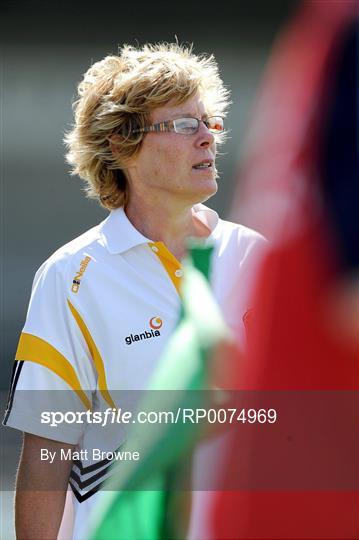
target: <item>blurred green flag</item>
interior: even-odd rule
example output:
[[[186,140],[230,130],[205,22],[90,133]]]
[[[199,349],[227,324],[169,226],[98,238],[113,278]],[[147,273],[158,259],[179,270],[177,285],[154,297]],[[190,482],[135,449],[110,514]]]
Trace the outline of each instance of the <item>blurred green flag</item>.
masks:
[[[175,519],[170,519],[170,511],[174,509],[176,496],[175,482],[188,465],[189,455],[198,434],[198,424],[180,423],[135,424],[121,450],[139,451],[140,461],[124,461],[105,487],[106,491],[102,492],[99,504],[90,520],[90,531],[88,536],[90,540],[161,540],[180,536],[181,521],[186,522],[185,512],[176,513]],[[182,304],[181,315],[176,329],[169,341],[161,361],[141,402],[138,409],[142,411],[173,411],[174,416],[180,408],[194,408],[203,406],[203,393],[197,391],[207,388],[207,363],[214,346],[224,340],[228,340],[230,336],[210,290],[207,280],[209,273],[212,247],[197,246],[191,249],[191,258],[184,263],[184,274],[182,288]],[[190,491],[186,494],[190,499]]]

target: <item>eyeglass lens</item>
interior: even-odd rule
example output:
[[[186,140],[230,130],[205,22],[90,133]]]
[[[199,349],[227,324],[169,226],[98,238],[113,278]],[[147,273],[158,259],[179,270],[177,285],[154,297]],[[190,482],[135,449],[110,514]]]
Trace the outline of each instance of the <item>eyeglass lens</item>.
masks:
[[[176,133],[181,133],[185,134],[190,133],[194,133],[197,131],[198,127],[198,123],[197,119],[193,118],[180,118],[182,119],[177,119],[173,121]]]
[[[195,118],[181,118],[173,121],[174,127],[177,133],[187,134],[191,134],[197,132],[199,127],[199,121]],[[210,131],[217,133],[223,132],[223,119],[220,117],[210,117],[204,122]]]
[[[209,130],[215,132],[222,132],[224,128],[224,126],[223,119],[220,117],[210,117],[207,121],[206,123],[208,127]]]

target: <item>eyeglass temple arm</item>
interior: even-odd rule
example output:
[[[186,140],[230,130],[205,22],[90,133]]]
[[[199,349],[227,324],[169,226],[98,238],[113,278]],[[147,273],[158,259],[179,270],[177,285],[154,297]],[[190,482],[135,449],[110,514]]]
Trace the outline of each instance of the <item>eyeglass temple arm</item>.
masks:
[[[174,128],[174,121],[170,120],[172,121],[166,121],[154,124],[137,129],[132,132],[132,133],[143,132],[156,132],[167,131]]]

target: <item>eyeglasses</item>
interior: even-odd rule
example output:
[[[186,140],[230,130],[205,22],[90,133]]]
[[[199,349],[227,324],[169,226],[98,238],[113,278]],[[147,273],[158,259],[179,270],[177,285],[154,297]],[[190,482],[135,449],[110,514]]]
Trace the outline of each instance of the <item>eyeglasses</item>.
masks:
[[[175,119],[154,124],[132,131],[132,133],[145,132],[173,132],[181,134],[194,134],[198,132],[200,124],[202,121],[210,132],[218,134],[224,132],[224,121],[222,117],[218,116],[208,117],[206,120],[200,120],[192,117]]]

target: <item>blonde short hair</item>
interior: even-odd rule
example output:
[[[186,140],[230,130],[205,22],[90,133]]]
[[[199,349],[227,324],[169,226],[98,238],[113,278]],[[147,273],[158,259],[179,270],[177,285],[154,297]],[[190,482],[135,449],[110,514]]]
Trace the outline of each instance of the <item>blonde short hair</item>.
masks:
[[[92,65],[85,74],[78,86],[78,98],[74,104],[74,112],[75,120],[73,129],[66,134],[64,140],[68,150],[66,160],[72,166],[71,174],[77,174],[87,182],[86,190],[89,197],[97,199],[101,205],[109,209],[114,209],[125,205],[127,200],[127,181],[124,172],[126,161],[138,152],[145,134],[131,132],[150,123],[150,115],[153,110],[172,101],[178,105],[199,93],[203,101],[208,115],[225,115],[228,104],[229,94],[220,77],[217,64],[213,56],[192,54],[192,46],[187,47],[174,43],[163,43],[153,45],[147,44],[140,48],[126,45],[120,50],[118,56],[108,56]],[[123,134],[115,156],[112,151],[110,137],[115,134]],[[218,142],[222,142],[224,136],[218,135]]]

